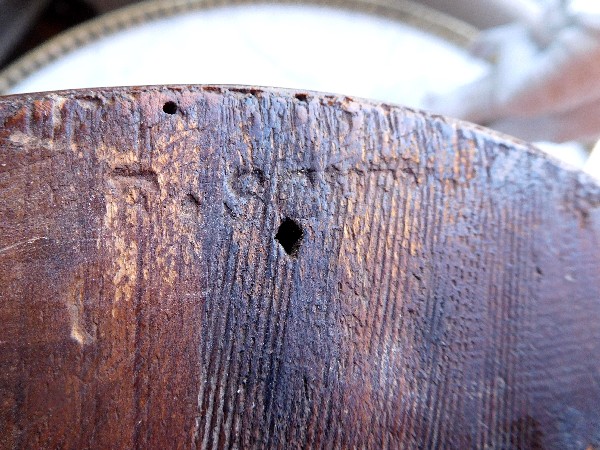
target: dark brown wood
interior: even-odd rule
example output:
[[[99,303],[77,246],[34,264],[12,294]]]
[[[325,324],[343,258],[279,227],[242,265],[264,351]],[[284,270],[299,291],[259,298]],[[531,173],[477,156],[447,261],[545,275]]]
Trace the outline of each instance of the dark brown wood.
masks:
[[[600,187],[580,172],[568,170],[533,148],[475,126],[398,107],[321,94],[234,87],[197,86],[93,90],[0,97],[0,442],[2,448],[456,448],[585,449],[600,446]]]

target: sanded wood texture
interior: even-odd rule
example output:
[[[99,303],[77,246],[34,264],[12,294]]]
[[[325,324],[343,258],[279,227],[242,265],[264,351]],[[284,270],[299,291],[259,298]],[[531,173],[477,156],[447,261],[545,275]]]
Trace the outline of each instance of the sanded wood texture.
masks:
[[[581,173],[568,170],[531,147],[472,125],[393,106],[322,94],[237,87],[195,86],[92,90],[0,97],[0,447],[4,449],[215,448],[399,448],[594,449],[600,442],[600,187]]]

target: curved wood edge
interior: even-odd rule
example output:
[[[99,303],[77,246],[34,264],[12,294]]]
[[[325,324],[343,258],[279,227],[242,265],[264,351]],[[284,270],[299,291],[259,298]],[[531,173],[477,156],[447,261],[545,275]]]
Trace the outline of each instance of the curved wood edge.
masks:
[[[442,448],[593,448],[600,444],[600,207],[600,186],[582,173],[566,169],[531,147],[472,125],[398,107],[333,95],[237,86],[176,86],[86,90],[0,97],[0,298],[0,441],[5,448],[211,447]],[[300,230],[299,237],[280,234],[287,220]]]

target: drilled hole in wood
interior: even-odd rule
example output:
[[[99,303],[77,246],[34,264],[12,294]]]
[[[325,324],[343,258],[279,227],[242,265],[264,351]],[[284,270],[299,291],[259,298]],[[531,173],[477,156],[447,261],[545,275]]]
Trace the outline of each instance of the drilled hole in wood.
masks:
[[[168,114],[176,114],[178,107],[176,103],[172,101],[167,101],[163,106],[163,111]]]
[[[295,256],[299,248],[303,235],[302,229],[298,223],[289,218],[285,218],[279,227],[275,238],[285,250],[288,255]]]

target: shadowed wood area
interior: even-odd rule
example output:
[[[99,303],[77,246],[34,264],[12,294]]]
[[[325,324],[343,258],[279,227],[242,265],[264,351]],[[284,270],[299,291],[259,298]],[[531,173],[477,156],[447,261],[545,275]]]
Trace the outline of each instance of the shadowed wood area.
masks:
[[[476,126],[397,107],[323,94],[236,87],[199,86],[92,90],[0,97],[0,448],[198,448],[412,448],[583,449],[600,447],[600,188],[580,172],[568,171],[533,148]]]

